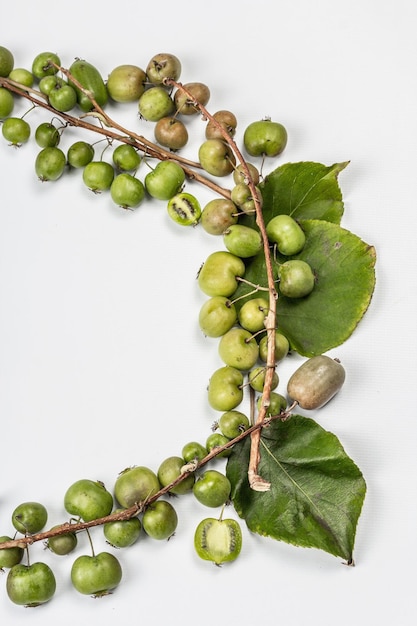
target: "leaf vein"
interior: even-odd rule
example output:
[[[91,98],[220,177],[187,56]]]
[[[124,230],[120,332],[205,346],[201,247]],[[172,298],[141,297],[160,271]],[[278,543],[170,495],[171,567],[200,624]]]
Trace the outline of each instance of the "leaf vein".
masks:
[[[276,456],[272,452],[265,444],[265,442],[261,440],[262,445],[267,453],[271,457],[288,479],[303,495],[310,504],[314,510],[316,510],[318,514],[322,519],[323,515],[318,507],[308,494],[302,487],[299,483],[297,483],[287,470],[283,466]]]

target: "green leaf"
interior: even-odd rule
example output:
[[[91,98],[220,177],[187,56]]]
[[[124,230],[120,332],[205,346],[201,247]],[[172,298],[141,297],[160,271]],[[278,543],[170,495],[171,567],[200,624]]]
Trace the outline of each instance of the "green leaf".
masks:
[[[271,490],[264,492],[256,492],[249,487],[247,475],[250,449],[250,436],[235,447],[227,462],[227,475],[232,485],[232,501],[239,516],[245,520],[249,529],[255,533],[298,546],[316,548],[350,561],[352,560],[357,525],[366,492],[366,483],[358,467],[347,455],[337,437],[320,426],[313,420],[299,415],[294,415],[285,421],[275,421],[263,430],[261,438],[259,474],[271,484]]]
[[[314,162],[287,163],[268,174],[260,186],[263,198],[263,213],[266,224],[274,216],[280,214],[289,214],[295,219],[320,219],[336,223],[340,223],[344,208],[341,191],[337,181],[339,173],[347,166],[348,162],[338,163],[328,166]]]
[[[318,220],[301,222],[306,235],[306,245],[297,257],[308,262],[314,271],[316,278],[316,284],[311,294],[305,298],[295,299],[280,297],[277,304],[277,316],[278,324],[287,336],[293,348],[302,355],[311,356],[325,352],[341,344],[349,338],[368,308],[372,297],[375,285],[375,249],[347,230],[335,224]]]
[[[277,303],[277,327],[288,339],[292,349],[304,356],[312,356],[323,353],[341,344],[349,338],[369,306],[375,286],[375,249],[363,241],[357,236],[337,224],[321,220],[299,220],[306,235],[306,243],[301,253],[291,258],[303,259],[309,263],[316,275],[316,284],[311,294],[303,298],[289,298],[279,295]],[[246,265],[245,280],[266,288],[267,282],[264,256],[261,252]],[[253,291],[253,287],[242,282],[233,296],[233,300]],[[284,262],[286,258],[278,256],[274,262],[274,274],[277,279],[278,264]],[[242,299],[235,302],[238,309],[246,300]],[[260,294],[256,292],[252,297]]]

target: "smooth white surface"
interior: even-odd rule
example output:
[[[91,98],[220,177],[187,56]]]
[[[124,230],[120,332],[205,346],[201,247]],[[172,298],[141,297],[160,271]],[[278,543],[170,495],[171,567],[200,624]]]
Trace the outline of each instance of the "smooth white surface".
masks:
[[[245,533],[241,558],[230,567],[217,568],[196,558],[192,544],[194,527],[210,513],[185,496],[176,502],[181,524],[170,543],[143,541],[121,554],[125,579],[115,594],[98,601],[78,595],[69,585],[70,558],[56,559],[38,544],[32,548],[32,560],[43,559],[54,564],[59,586],[53,602],[33,610],[13,606],[5,595],[5,575],[0,575],[0,616],[3,624],[99,624],[106,626],[124,621],[149,624],[278,623],[287,625],[414,624],[416,607],[413,572],[416,555],[416,357],[415,238],[416,96],[414,4],[411,0],[298,1],[224,3],[214,0],[206,4],[125,2],[106,6],[77,1],[58,7],[42,0],[24,6],[11,5],[4,16],[0,43],[14,51],[16,67],[28,67],[38,51],[58,51],[65,66],[78,55],[97,65],[105,76],[116,64],[133,63],[143,67],[155,52],[175,52],[183,61],[182,81],[201,80],[211,87],[210,109],[231,108],[239,119],[238,138],[248,122],[268,115],[288,127],[288,147],[276,164],[306,160],[328,163],[351,160],[339,179],[345,202],[343,225],[377,248],[377,286],[369,311],[350,340],[335,351],[347,368],[347,383],[338,397],[315,418],[336,435],[364,473],[369,489],[356,535],[356,568],[345,568],[338,559],[319,551],[299,549]],[[207,254],[223,244],[200,229],[183,230],[168,221],[163,204],[149,203],[132,212],[117,210],[105,196],[91,196],[76,172],[54,184],[40,184],[32,166],[37,150],[34,141],[16,151],[1,144],[0,253],[0,400],[1,430],[0,534],[11,533],[10,513],[19,502],[35,499],[48,505],[51,525],[65,518],[62,502],[66,487],[81,477],[103,480],[110,489],[119,471],[132,464],[154,467],[166,456],[179,453],[186,440],[205,440],[215,416],[206,403],[205,390],[209,376],[219,364],[215,340],[203,339],[196,323],[203,299],[194,279]],[[130,106],[119,112],[134,129],[139,123]],[[203,204],[212,194],[190,185]],[[290,364],[281,367],[282,386],[289,373]],[[94,533],[96,549],[103,545],[100,532]],[[34,121],[44,115],[33,111],[27,118]],[[79,134],[71,130],[62,145]],[[81,538],[78,553],[88,548]]]

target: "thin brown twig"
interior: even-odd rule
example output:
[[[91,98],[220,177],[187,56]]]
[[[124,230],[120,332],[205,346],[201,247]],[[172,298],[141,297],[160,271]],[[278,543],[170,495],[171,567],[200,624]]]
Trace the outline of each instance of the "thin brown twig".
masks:
[[[265,326],[267,333],[267,356],[265,380],[260,408],[257,417],[257,422],[262,423],[265,418],[270,402],[270,396],[272,389],[273,377],[275,369],[275,357],[276,304],[278,295],[276,290],[270,249],[258,191],[252,177],[246,161],[233,138],[218,122],[203,105],[196,100],[191,92],[180,83],[171,79],[165,79],[165,84],[175,87],[183,92],[188,98],[200,111],[204,117],[214,123],[241,164],[251,192],[255,207],[256,221],[261,234],[265,258],[269,296],[269,310],[265,320]],[[260,433],[259,429],[253,432],[251,443],[251,448],[248,472],[249,484],[255,491],[268,491],[271,485],[258,474],[258,469],[260,458],[259,446],[260,442]]]
[[[18,547],[24,548],[40,541],[45,541],[49,538],[66,534],[70,532],[76,533],[111,522],[128,520],[140,514],[149,506],[163,496],[167,494],[191,474],[203,467],[217,456],[236,445],[249,436],[267,426],[274,420],[288,420],[295,403],[277,415],[265,417],[254,424],[233,439],[222,445],[214,447],[202,460],[190,464],[176,479],[142,502],[138,502],[127,508],[90,521],[68,521],[42,532],[27,535],[6,541],[0,542],[0,550]]]
[[[195,169],[202,169],[200,163],[188,160],[180,155],[175,155],[170,151],[165,149],[150,141],[143,136],[129,130],[124,127],[111,118],[97,102],[89,91],[84,88],[71,74],[69,70],[52,62],[52,64],[74,84],[89,98],[93,106],[94,111],[106,126],[113,128],[126,135],[138,142],[144,147],[144,151],[148,154],[151,152],[156,155],[161,160],[176,160],[183,168],[188,178],[195,180],[208,187],[226,198],[230,198],[230,191],[221,187],[206,177],[199,174]]]
[[[148,156],[162,160],[175,160],[183,169],[188,179],[196,181],[223,197],[230,199],[230,190],[224,188],[206,176],[200,173],[201,165],[176,153],[166,150],[142,136],[122,126],[109,117],[93,98],[89,92],[80,86],[84,93],[89,96],[94,108],[92,111],[81,116],[77,117],[65,112],[58,111],[51,106],[44,95],[36,90],[28,88],[5,77],[0,77],[0,85],[8,89],[14,93],[29,100],[34,105],[49,111],[63,120],[68,126],[77,127],[99,134],[108,138],[132,145]],[[84,121],[87,116],[97,119],[102,122],[104,126]],[[64,68],[59,68],[67,77],[72,75]],[[74,84],[80,85],[75,79],[71,78]]]

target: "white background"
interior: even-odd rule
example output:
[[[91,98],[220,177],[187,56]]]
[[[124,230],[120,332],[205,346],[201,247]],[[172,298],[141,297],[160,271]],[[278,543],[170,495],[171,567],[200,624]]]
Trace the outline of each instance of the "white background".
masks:
[[[314,418],[337,435],[365,475],[368,491],[357,534],[354,568],[344,567],[339,559],[318,551],[297,548],[245,533],[240,560],[221,569],[199,560],[193,549],[193,531],[199,520],[213,513],[186,496],[175,501],[180,520],[176,535],[169,543],[140,539],[135,547],[118,554],[124,567],[124,581],[114,594],[96,601],[78,594],[69,586],[70,557],[55,557],[38,544],[31,549],[32,560],[44,559],[53,565],[59,582],[55,599],[43,607],[28,610],[11,604],[5,593],[6,575],[0,575],[0,615],[3,624],[113,624],[122,622],[161,624],[264,623],[331,625],[415,623],[416,495],[416,347],[415,249],[416,93],[414,3],[410,0],[353,0],[349,2],[297,0],[227,3],[127,2],[105,5],[77,0],[61,6],[40,0],[20,6],[13,4],[2,17],[0,44],[12,49],[16,67],[30,67],[34,55],[47,49],[59,53],[64,66],[81,56],[96,65],[105,76],[122,62],[145,66],[155,52],[173,52],[183,61],[183,82],[199,80],[211,87],[210,110],[233,109],[239,120],[237,140],[248,122],[268,116],[286,125],[289,136],[287,149],[273,165],[308,160],[329,164],[350,160],[339,179],[345,202],[343,225],[377,248],[377,287],[369,310],[350,340],[334,351],[347,368],[347,381],[341,393]],[[119,471],[130,465],[147,465],[156,470],[163,457],[180,453],[186,440],[204,441],[216,416],[206,403],[206,387],[210,374],[220,365],[216,340],[203,339],[196,322],[203,299],[194,277],[208,253],[224,246],[199,228],[188,230],[169,222],[163,203],[150,202],[129,213],[113,205],[107,195],[93,196],[76,171],[55,183],[41,184],[34,175],[35,141],[15,151],[3,142],[0,148],[0,413],[1,417],[0,534],[11,534],[11,510],[22,501],[37,500],[48,506],[50,526],[64,519],[63,492],[78,478],[101,479],[110,490]],[[152,125],[141,127],[134,107],[117,107],[113,115],[152,137]],[[197,119],[188,151],[194,158],[205,127]],[[213,195],[191,183],[187,189],[205,203]],[[281,391],[295,361],[280,367]],[[79,134],[70,130],[61,141],[65,148]],[[26,117],[34,126],[44,115],[34,110]],[[99,531],[93,534],[97,550],[105,545]],[[77,555],[89,549],[81,537]],[[15,112],[23,113],[26,105],[18,104]]]

